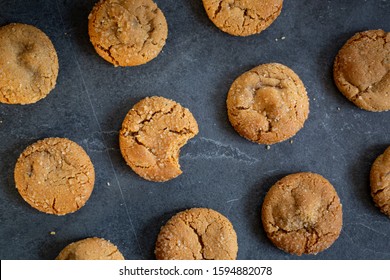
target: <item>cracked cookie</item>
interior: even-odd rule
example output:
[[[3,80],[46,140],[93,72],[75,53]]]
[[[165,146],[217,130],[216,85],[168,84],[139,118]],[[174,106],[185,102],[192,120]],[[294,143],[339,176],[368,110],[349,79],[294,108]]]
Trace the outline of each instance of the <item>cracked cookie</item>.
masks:
[[[57,53],[50,39],[42,31],[35,27],[30,25],[17,23],[13,23],[0,27],[0,102],[8,104],[32,104],[46,97],[55,87],[59,69]]]
[[[119,138],[120,150],[127,164],[139,175],[147,180],[159,182],[170,180],[178,176],[182,173],[179,163],[179,156],[180,148],[185,145],[187,141],[195,136],[198,132],[198,126],[196,121],[191,112],[174,101],[161,97],[147,97],[139,102],[129,111],[124,120],[120,131]]]
[[[81,208],[89,198],[92,192],[94,186],[95,174],[93,164],[83,148],[76,143],[65,138],[46,138],[35,143],[27,147],[20,156],[16,164],[14,172],[14,176],[16,187],[23,199],[33,207],[40,211],[48,214],[63,215],[74,212]]]
[[[334,62],[333,74],[335,83],[342,94],[360,108],[369,111],[377,112],[390,110],[390,33],[380,30],[370,30],[368,31],[360,32],[356,34],[346,42],[337,55]]]
[[[88,238],[71,243],[64,248],[59,254],[56,258],[56,260],[124,260],[123,256],[116,246],[109,241],[102,238],[92,237],[93,238]]]
[[[239,36],[246,36],[259,33],[269,27],[272,23],[279,15],[281,12],[283,0],[258,0],[254,1],[250,0],[203,0],[203,4],[207,14],[211,21],[221,30],[232,35]]]
[[[383,213],[390,217],[390,147],[388,147],[383,154],[378,157],[374,162],[371,169],[370,176],[371,194],[375,203],[380,209]]]
[[[162,12],[152,0],[102,0],[95,5],[90,14],[88,27],[90,40],[98,54],[107,61],[111,63],[115,66],[137,66],[148,62],[158,56],[165,44],[168,34],[168,28],[166,20]]]
[[[273,243],[277,247],[289,253],[298,255],[307,254],[316,254],[326,249],[332,245],[339,236],[342,226],[342,207],[336,191],[329,181],[320,175],[313,173],[296,173],[284,177],[271,187],[265,197],[262,207],[262,222],[268,237]]]
[[[211,209],[203,208],[193,208],[178,213],[174,216],[162,227],[157,239],[155,250],[156,258],[160,260],[235,260],[237,256],[238,248],[236,232],[228,219],[219,213]]]
[[[227,98],[227,108],[229,120],[236,131],[242,136],[254,142],[261,144],[272,144],[283,141],[295,135],[303,126],[309,114],[309,101],[304,85],[298,76],[289,68],[283,65],[276,63],[262,64],[243,74],[235,80],[230,89]]]

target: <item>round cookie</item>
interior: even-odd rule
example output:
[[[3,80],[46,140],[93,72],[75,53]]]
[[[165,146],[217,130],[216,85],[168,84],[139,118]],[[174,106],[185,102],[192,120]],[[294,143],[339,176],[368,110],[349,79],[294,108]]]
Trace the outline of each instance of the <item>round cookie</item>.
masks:
[[[266,195],[262,208],[262,219],[263,225],[268,237],[273,243],[277,247],[289,253],[298,255],[307,254],[316,254],[330,247],[338,237],[342,228],[342,207],[338,196],[333,186],[324,178],[320,175],[312,173],[295,173],[287,176],[278,181],[269,191]]]
[[[88,27],[90,40],[98,54],[107,61],[111,63],[115,66],[135,66],[144,64],[155,58],[161,51],[165,44],[168,34],[168,28],[166,20],[162,12],[152,0],[101,0],[93,8],[89,16],[89,23]]]
[[[160,260],[232,260],[236,259],[238,250],[237,237],[234,228],[228,219],[219,213],[213,210],[204,208],[194,208],[177,213],[162,227],[157,239],[155,250],[156,258]]]
[[[57,54],[53,45],[49,38],[39,29],[31,25],[16,23],[12,23],[5,26],[0,27],[0,102],[8,104],[29,104],[37,102],[48,95],[51,90],[55,88],[59,67]]]
[[[56,258],[56,260],[124,260],[123,256],[116,246],[109,241],[102,238],[92,237],[93,238],[88,238],[75,242],[71,243],[64,248],[59,254]]]
[[[232,35],[239,36],[246,36],[259,33],[271,25],[274,20],[278,17],[281,12],[283,0],[255,0],[257,1],[249,0],[203,0],[203,4],[208,16],[213,23],[221,30]]]
[[[370,30],[355,34],[352,38],[351,37],[340,50],[335,59],[333,73],[335,83],[342,94],[360,108],[370,111],[377,111],[377,112],[390,110],[390,33],[380,30]]]
[[[174,178],[182,173],[179,163],[179,156],[180,148],[185,145],[187,141],[195,136],[198,132],[198,126],[196,121],[190,111],[174,101],[161,97],[147,97],[136,104],[128,113],[123,122],[119,137],[120,150],[128,165],[139,175],[147,180],[159,182],[166,181]]]
[[[370,176],[371,194],[375,203],[380,209],[383,213],[390,217],[390,147],[388,147],[383,154],[378,157],[374,162],[371,169]]]
[[[15,166],[14,175],[16,187],[23,199],[33,207],[40,211],[50,214],[63,215],[74,212],[82,207],[90,197],[94,186],[95,174],[93,165],[89,157],[83,149],[76,143],[70,140],[63,138],[46,138],[35,143],[27,147],[20,156]]]
[[[283,141],[295,135],[303,126],[309,114],[309,101],[304,85],[298,76],[289,68],[283,65],[276,63],[262,64],[243,74],[235,80],[230,89],[227,98],[227,108],[229,120],[236,131],[242,136],[254,142],[261,144],[272,144]]]

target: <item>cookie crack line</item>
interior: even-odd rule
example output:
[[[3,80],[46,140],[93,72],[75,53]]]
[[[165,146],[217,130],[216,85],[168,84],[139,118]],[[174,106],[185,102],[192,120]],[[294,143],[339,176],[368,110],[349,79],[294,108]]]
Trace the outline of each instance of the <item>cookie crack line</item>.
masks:
[[[199,252],[200,255],[202,255],[202,258],[205,259],[204,252],[204,248],[205,246],[201,235],[199,234],[198,233],[196,229],[193,225],[190,224],[192,223],[188,223],[187,226],[192,229],[195,235],[197,236],[198,242],[201,248]],[[193,253],[194,255],[194,252]]]
[[[385,74],[382,76],[380,80],[372,84],[365,89],[366,90],[361,91],[358,86],[355,85],[351,82],[346,80],[346,82],[354,87],[358,90],[358,93],[352,96],[351,99],[353,101],[355,101],[360,98],[363,98],[363,95],[368,94],[370,89],[375,87],[379,84],[381,84],[384,79],[385,79],[387,75],[389,75],[390,70],[387,70]],[[370,107],[374,107],[372,106],[370,105]]]
[[[389,188],[387,187],[383,187],[385,188],[382,188],[372,192],[373,196],[376,196],[385,191]]]
[[[115,65],[119,65],[119,63],[112,55],[111,50],[113,46],[114,48],[114,45],[112,45],[107,49],[102,46],[103,45],[98,44],[94,44],[96,47],[108,55],[112,61]]]
[[[219,3],[218,7],[214,13],[214,18],[216,18],[219,13],[220,13],[222,9],[222,5],[223,1],[221,0]]]
[[[137,131],[131,132],[133,133],[137,133],[142,130],[145,125],[153,121],[153,120],[157,115],[162,113],[162,116],[166,116],[172,114],[177,107],[177,106],[175,103],[172,107],[171,106],[167,112],[163,112],[163,110],[158,110],[152,113],[149,118],[147,114],[144,118],[137,110],[134,110],[140,118],[145,119],[138,123],[138,124],[140,127]]]
[[[110,257],[117,253],[118,253],[119,250],[118,249],[114,249],[111,253],[107,254],[106,257]]]

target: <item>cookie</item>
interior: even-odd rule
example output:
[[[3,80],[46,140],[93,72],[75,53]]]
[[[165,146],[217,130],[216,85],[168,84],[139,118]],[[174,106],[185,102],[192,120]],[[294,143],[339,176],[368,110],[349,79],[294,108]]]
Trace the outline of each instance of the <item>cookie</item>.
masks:
[[[371,194],[375,203],[380,209],[383,213],[390,217],[390,145],[381,156],[379,156],[374,162],[371,169],[370,176]]]
[[[268,237],[273,243],[277,247],[289,253],[298,255],[307,254],[316,254],[330,247],[339,236],[342,228],[342,207],[338,196],[334,188],[329,181],[320,175],[312,173],[295,173],[287,176],[278,181],[267,193],[262,206],[262,219],[263,225]]]
[[[194,208],[177,213],[162,227],[157,239],[155,250],[156,258],[160,260],[232,260],[236,259],[238,250],[237,237],[234,228],[228,219],[219,213],[213,210],[204,208]]]
[[[390,33],[382,30],[370,30],[358,33],[348,40],[338,53],[335,59],[333,73],[335,83],[342,94],[360,108],[369,111],[377,112],[390,110]]]
[[[95,5],[90,14],[88,27],[90,40],[98,54],[107,61],[111,63],[115,66],[135,66],[144,64],[155,58],[161,51],[165,44],[168,34],[168,28],[166,20],[163,13],[152,0],[102,0]]]
[[[27,147],[20,156],[16,164],[14,172],[14,177],[17,190],[25,201],[38,210],[48,214],[63,215],[74,212],[84,206],[91,194],[94,186],[95,174],[93,165],[89,157],[83,149],[76,143],[70,140],[63,138],[46,138],[35,143]]]
[[[229,91],[227,99],[227,108],[229,120],[236,131],[242,136],[254,142],[261,144],[272,144],[283,141],[295,135],[303,126],[309,114],[309,101],[304,85],[298,76],[289,68],[283,65],[274,63],[260,65],[243,74],[234,81]]]
[[[12,23],[5,26],[0,27],[0,102],[8,104],[29,104],[37,102],[47,96],[55,87],[59,69],[57,53],[50,39],[42,31],[35,27],[30,25],[17,23]]]
[[[179,156],[180,148],[185,145],[187,141],[195,136],[198,132],[198,126],[196,121],[190,111],[174,101],[161,97],[147,97],[136,104],[127,114],[123,122],[119,137],[120,149],[123,156],[127,164],[139,175],[147,180],[159,182],[170,180],[176,177],[182,173],[179,163]]]
[[[259,33],[269,27],[279,15],[282,9],[283,0],[259,0],[255,1],[245,0],[203,0],[203,4],[209,18],[220,30],[235,36],[246,36]]]
[[[93,238],[88,238],[75,242],[71,243],[64,248],[59,254],[56,258],[56,260],[124,260],[123,256],[116,246],[109,241],[102,238],[92,237]]]

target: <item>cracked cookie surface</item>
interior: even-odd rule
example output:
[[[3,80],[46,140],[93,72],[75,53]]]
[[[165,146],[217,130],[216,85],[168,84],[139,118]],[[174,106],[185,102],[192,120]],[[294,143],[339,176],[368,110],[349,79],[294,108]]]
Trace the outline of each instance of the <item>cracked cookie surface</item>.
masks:
[[[123,256],[116,246],[109,241],[102,238],[92,237],[71,243],[64,248],[59,254],[56,258],[56,260],[124,260]]]
[[[211,21],[221,30],[232,35],[239,36],[246,36],[259,33],[271,25],[274,20],[278,17],[281,12],[283,0],[255,0],[257,1],[249,0],[203,0],[203,4],[207,14]]]
[[[369,31],[360,32],[356,34],[346,42],[337,55],[334,62],[333,73],[335,83],[342,94],[360,108],[365,110],[377,112],[390,110],[390,33],[382,30],[367,30]]]
[[[162,12],[152,0],[102,0],[95,5],[90,14],[88,27],[90,40],[98,54],[107,61],[111,63],[115,66],[137,66],[148,62],[158,56],[165,44],[168,34],[168,28],[166,20]]]
[[[120,150],[127,164],[139,175],[147,180],[160,182],[170,180],[178,176],[182,173],[179,163],[179,158],[180,148],[185,145],[187,141],[195,136],[198,132],[198,126],[196,121],[191,112],[174,101],[161,97],[154,96],[145,98],[139,102],[129,111],[124,120],[119,135]]]
[[[338,196],[333,186],[325,178],[318,174],[312,173],[296,173],[284,177],[271,187],[265,197],[262,208],[262,222],[268,237],[273,243],[277,247],[289,253],[298,255],[307,254],[316,254],[330,247],[338,237],[341,231],[342,225],[342,207]]]
[[[243,74],[234,81],[229,91],[227,98],[227,108],[229,120],[236,131],[242,136],[254,142],[261,144],[272,144],[283,141],[295,135],[303,126],[309,114],[309,101],[304,85],[298,76],[289,68],[283,65],[274,63],[260,65]]]
[[[35,27],[30,25],[17,23],[13,23],[0,27],[0,102],[8,104],[29,104],[37,102],[47,96],[50,92],[55,87],[59,69],[57,53],[51,41],[42,31]]]
[[[236,233],[232,225],[228,219],[219,213],[211,209],[203,208],[193,208],[178,213],[174,216],[162,227],[157,239],[155,251],[156,258],[160,260],[232,260],[236,259],[238,250],[237,238]]]
[[[83,148],[76,143],[65,138],[46,138],[35,143],[27,147],[22,153],[16,163],[14,173],[16,188],[25,201],[38,210],[49,214],[62,215],[74,212],[83,207],[90,196],[94,186],[95,174],[93,164]]]
[[[374,162],[371,169],[370,176],[371,194],[375,203],[380,209],[383,213],[390,217],[390,147],[388,147],[383,154],[378,157]]]

